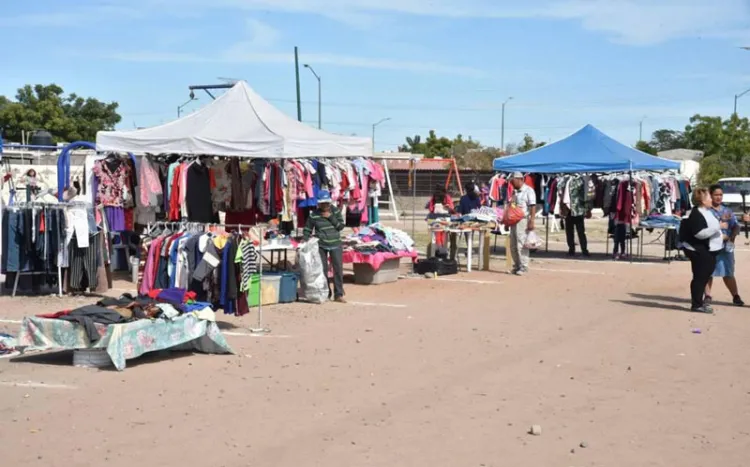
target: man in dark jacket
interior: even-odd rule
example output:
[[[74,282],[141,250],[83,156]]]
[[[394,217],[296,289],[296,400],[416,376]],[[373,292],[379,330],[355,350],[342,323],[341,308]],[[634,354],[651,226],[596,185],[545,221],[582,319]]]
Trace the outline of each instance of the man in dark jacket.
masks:
[[[328,258],[330,258],[334,274],[334,286],[333,297],[336,302],[345,303],[343,283],[343,253],[340,233],[345,226],[340,211],[333,206],[329,191],[321,190],[318,195],[318,208],[309,215],[303,233],[306,242],[313,235],[319,240],[319,250],[325,276],[328,279]],[[331,298],[331,293],[329,284],[329,298]]]

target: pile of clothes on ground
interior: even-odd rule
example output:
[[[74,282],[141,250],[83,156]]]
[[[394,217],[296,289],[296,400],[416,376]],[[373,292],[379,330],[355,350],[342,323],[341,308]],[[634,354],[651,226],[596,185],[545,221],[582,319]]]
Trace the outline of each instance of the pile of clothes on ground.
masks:
[[[98,341],[102,336],[96,325],[122,324],[137,320],[148,319],[161,319],[170,320],[185,314],[193,313],[200,319],[215,321],[214,311],[210,303],[199,302],[195,301],[196,293],[172,287],[171,289],[155,289],[150,291],[149,295],[136,298],[129,294],[124,294],[117,298],[106,297],[91,305],[86,305],[75,309],[46,314],[39,314],[38,317],[49,319],[58,319],[76,323],[83,326],[89,339],[93,343]]]
[[[17,348],[17,343],[16,339],[11,335],[3,333],[0,333],[0,358],[6,357],[10,357],[18,354]]]
[[[501,207],[496,208],[484,206],[473,210],[468,214],[462,216],[458,215],[450,217],[436,218],[427,220],[430,230],[464,229],[479,229],[483,228],[492,229],[496,229],[498,222],[503,218],[503,211]]]
[[[396,253],[404,251],[409,252],[413,251],[414,245],[414,241],[408,234],[401,230],[385,226],[379,222],[360,229],[357,233],[347,236],[344,240],[344,250],[353,250],[363,254],[384,252],[391,253]]]
[[[640,226],[646,228],[672,228],[679,229],[679,227],[681,220],[679,216],[656,214],[652,214],[643,219],[641,219]]]

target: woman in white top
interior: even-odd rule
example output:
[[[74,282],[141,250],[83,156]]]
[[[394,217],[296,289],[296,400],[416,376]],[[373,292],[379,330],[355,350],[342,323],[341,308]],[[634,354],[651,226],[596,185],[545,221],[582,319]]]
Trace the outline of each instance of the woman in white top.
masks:
[[[695,312],[713,313],[712,307],[704,303],[704,295],[706,286],[713,273],[716,263],[716,255],[723,249],[724,237],[721,230],[727,228],[726,223],[720,223],[711,211],[712,202],[709,192],[706,188],[698,188],[692,194],[692,203],[694,207],[687,218],[683,220],[680,226],[680,240],[684,246],[685,252],[691,263],[693,277],[690,285],[691,295],[691,310]]]

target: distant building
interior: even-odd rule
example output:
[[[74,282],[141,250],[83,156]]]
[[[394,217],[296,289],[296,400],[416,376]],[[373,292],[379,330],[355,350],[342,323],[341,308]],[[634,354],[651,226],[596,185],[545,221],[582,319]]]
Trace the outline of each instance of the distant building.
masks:
[[[697,161],[701,159],[704,155],[703,151],[684,149],[674,149],[672,150],[662,151],[657,153],[658,156],[664,158],[677,161]]]
[[[681,162],[680,173],[688,177],[692,184],[696,184],[700,169],[700,161],[704,154],[702,151],[683,149],[676,149],[672,150],[662,151],[657,153],[658,156],[664,158]]]

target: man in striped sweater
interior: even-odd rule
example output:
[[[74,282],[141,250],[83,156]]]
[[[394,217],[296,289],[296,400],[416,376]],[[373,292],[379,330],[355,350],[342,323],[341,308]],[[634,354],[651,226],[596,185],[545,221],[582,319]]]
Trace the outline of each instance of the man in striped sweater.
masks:
[[[333,269],[334,288],[333,297],[336,302],[345,303],[343,283],[343,253],[340,233],[345,226],[340,212],[332,204],[330,193],[325,190],[320,190],[318,196],[317,203],[318,207],[308,217],[303,234],[306,242],[313,234],[319,241],[319,250],[325,276],[328,279],[328,258],[330,258]],[[329,298],[331,298],[331,293],[329,284]]]

